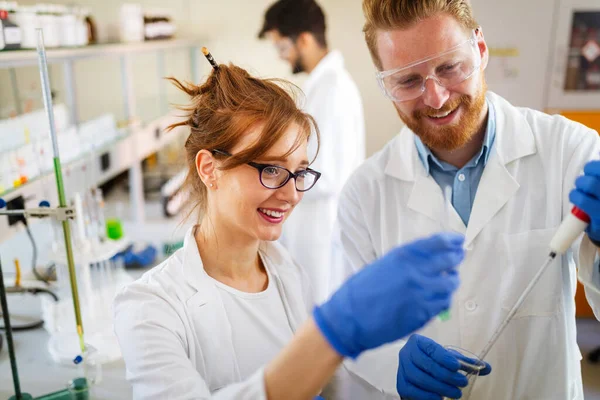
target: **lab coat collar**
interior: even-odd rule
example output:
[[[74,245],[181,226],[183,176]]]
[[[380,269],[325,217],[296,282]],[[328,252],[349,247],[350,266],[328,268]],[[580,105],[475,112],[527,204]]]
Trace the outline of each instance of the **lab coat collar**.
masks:
[[[199,326],[203,329],[195,333],[202,338],[210,338],[212,349],[218,349],[220,359],[219,366],[203,366],[205,374],[209,379],[212,373],[229,382],[239,381],[241,376],[238,366],[238,361],[234,351],[231,325],[227,318],[226,311],[215,284],[204,270],[202,261],[195,238],[196,225],[187,230],[184,240],[183,257],[181,266],[185,281],[196,290],[196,293],[186,300],[186,306],[191,310],[196,310],[195,315],[204,322]],[[218,331],[219,335],[214,334]]]
[[[322,76],[326,74],[327,71],[332,70],[339,70],[344,68],[344,59],[342,53],[338,50],[330,50],[326,55],[317,65],[314,70],[310,73],[303,86],[304,92],[308,93],[318,82]]]
[[[517,159],[533,154],[537,152],[533,131],[525,118],[518,109],[496,94],[488,91],[486,97],[494,108],[496,120],[496,132],[494,144],[491,153],[497,153],[501,163],[505,165]],[[414,141],[415,135],[408,127],[404,127],[390,145],[390,154],[385,169],[387,175],[406,181],[414,181],[421,173],[426,171],[420,159]]]
[[[488,112],[486,130],[482,147],[479,153],[474,156],[464,167],[476,167],[481,161],[485,167],[489,158],[490,152],[494,142],[496,131],[496,127],[494,107],[490,102],[486,100],[488,107]],[[440,169],[444,171],[457,171],[457,168],[438,159],[433,153],[421,140],[418,136],[414,135],[415,146],[416,146],[420,160],[424,164],[427,174],[430,174],[431,164],[432,162]]]
[[[301,285],[297,281],[297,276],[293,270],[296,266],[286,252],[274,243],[268,242],[262,242],[259,248],[259,253],[267,267],[282,299],[291,327],[295,331],[306,318],[303,307],[297,306],[304,301]],[[230,330],[230,325],[227,321],[224,307],[213,279],[211,279],[204,269],[202,261],[194,235],[197,225],[187,231],[184,242],[182,266],[184,279],[198,292],[188,301],[193,301],[196,308],[210,303],[215,306],[218,312],[215,316],[225,323],[221,324]],[[227,332],[227,337],[231,338],[231,330]]]
[[[195,310],[194,317],[201,321],[197,334],[201,341],[210,343],[212,351],[218,352],[220,361],[218,365],[202,366],[205,376],[209,377],[213,374],[225,382],[238,382],[241,378],[238,361],[233,344],[232,328],[219,292],[215,283],[204,270],[202,261],[194,235],[197,225],[188,230],[185,236],[181,264],[185,281],[197,291],[185,302],[189,310]],[[262,242],[259,251],[281,296],[285,311],[293,331],[297,330],[302,322],[307,318],[306,309],[301,306],[303,299],[301,287],[296,276],[291,272],[295,266],[287,254],[271,242]]]
[[[496,115],[496,138],[478,188],[468,228],[462,222],[452,207],[450,216],[442,215],[444,207],[442,191],[426,170],[419,157],[414,141],[414,133],[405,126],[390,145],[390,151],[385,170],[386,175],[405,181],[414,182],[407,206],[417,212],[424,214],[443,225],[444,220],[448,220],[451,229],[466,235],[465,246],[469,244],[492,218],[517,192],[519,185],[507,169],[507,165],[520,158],[536,153],[537,150],[533,133],[529,124],[521,112],[501,97],[489,91],[486,96],[495,109]]]
[[[195,231],[198,226],[196,225],[188,229],[184,238],[182,266],[183,270],[183,275],[185,278],[186,282],[196,290],[202,292],[207,282],[211,282],[203,267],[202,259],[201,259],[195,238]]]

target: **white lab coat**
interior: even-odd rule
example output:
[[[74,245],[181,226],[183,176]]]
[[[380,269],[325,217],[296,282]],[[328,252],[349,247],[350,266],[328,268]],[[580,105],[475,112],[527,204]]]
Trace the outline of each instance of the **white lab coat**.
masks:
[[[216,285],[203,269],[202,262],[191,228],[186,235],[183,246],[167,260],[144,275],[117,294],[114,305],[115,329],[126,365],[126,377],[133,386],[133,398],[148,400],[212,399],[227,400],[266,400],[263,369],[242,381],[231,335],[231,325]],[[293,332],[308,318],[314,304],[308,279],[279,244],[265,241],[261,246],[261,254],[282,297],[282,302]],[[326,399],[383,399],[389,398],[359,378],[341,368],[325,392]]]
[[[452,230],[466,234],[466,259],[460,267],[461,285],[453,299],[450,321],[433,320],[420,333],[444,345],[457,345],[476,354],[481,351],[500,322],[548,255],[548,243],[565,215],[571,210],[568,196],[587,161],[598,158],[600,141],[596,132],[560,116],[551,116],[529,109],[515,107],[497,95],[488,92],[488,100],[495,106],[497,130],[494,146],[478,187],[468,228],[451,206],[445,216],[442,191],[432,177],[427,175],[415,148],[413,133],[406,127],[381,151],[366,161],[350,179],[340,199],[337,245],[342,246],[346,256],[337,259],[338,265],[349,276],[393,247],[441,230],[441,218],[448,218]],[[580,366],[581,355],[576,342],[575,309],[576,267],[590,282],[596,254],[595,247],[585,235],[567,255],[557,258],[544,275],[486,358],[493,367],[492,375],[478,378],[471,399],[514,400],[583,400]],[[404,342],[399,342],[361,357],[351,368],[372,383],[391,392],[395,390],[398,351]],[[585,288],[596,317],[600,319],[600,295],[596,288]]]
[[[306,192],[302,201],[288,218],[284,226],[282,242],[291,254],[293,259],[305,268],[310,278],[314,293],[318,301],[323,300],[327,293],[330,268],[331,241],[338,199],[344,184],[353,171],[365,160],[365,132],[363,110],[360,94],[357,87],[345,67],[343,57],[339,51],[333,50],[327,54],[310,74],[303,87],[306,97],[302,108],[315,118],[320,132],[320,147],[318,157],[310,167],[322,173],[320,180],[310,191]],[[309,156],[312,158],[316,151],[316,140],[311,140],[309,144]]]

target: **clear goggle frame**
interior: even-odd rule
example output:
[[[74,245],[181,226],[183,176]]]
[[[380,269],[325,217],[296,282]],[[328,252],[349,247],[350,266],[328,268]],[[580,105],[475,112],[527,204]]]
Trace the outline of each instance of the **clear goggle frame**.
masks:
[[[406,66],[386,71],[378,71],[376,75],[379,85],[386,96],[393,101],[400,102],[416,99],[424,93],[427,81],[431,79],[444,88],[450,88],[461,83],[474,75],[479,69],[481,65],[481,58],[478,46],[477,35],[478,29],[472,31],[471,37],[467,40],[442,53],[416,61]]]

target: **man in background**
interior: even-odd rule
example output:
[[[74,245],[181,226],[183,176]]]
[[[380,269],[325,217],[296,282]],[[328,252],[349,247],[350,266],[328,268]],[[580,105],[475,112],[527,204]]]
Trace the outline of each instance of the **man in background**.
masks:
[[[365,132],[362,102],[358,89],[345,67],[342,54],[337,50],[329,50],[327,43],[325,16],[320,6],[314,0],[279,0],[267,10],[259,38],[267,37],[274,43],[280,57],[291,65],[294,74],[305,72],[309,74],[302,88],[305,94],[303,109],[315,118],[321,135],[318,156],[311,167],[323,174],[315,187],[305,194],[303,200],[286,222],[282,241],[293,257],[309,273],[317,300],[322,301],[328,294],[329,288],[337,286],[337,274],[331,270],[332,247],[331,239],[339,195],[345,182],[350,175],[362,162],[365,156]],[[317,147],[316,140],[309,143],[309,157],[314,156]]]

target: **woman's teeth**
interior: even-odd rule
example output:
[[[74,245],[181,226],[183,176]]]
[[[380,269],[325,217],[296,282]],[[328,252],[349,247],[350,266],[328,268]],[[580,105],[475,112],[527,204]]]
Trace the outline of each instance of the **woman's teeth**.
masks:
[[[267,215],[275,218],[279,218],[283,216],[284,214],[283,212],[279,212],[265,209],[259,208],[259,211]]]

